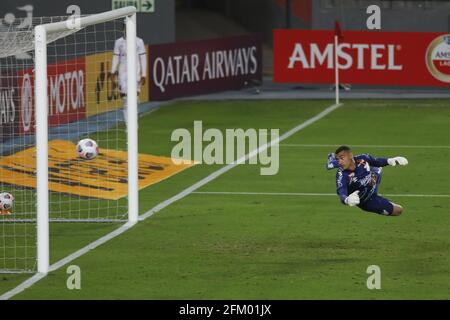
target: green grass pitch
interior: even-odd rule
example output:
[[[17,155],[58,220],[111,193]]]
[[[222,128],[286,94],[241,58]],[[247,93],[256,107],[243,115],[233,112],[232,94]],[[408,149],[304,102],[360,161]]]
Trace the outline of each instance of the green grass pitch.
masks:
[[[282,142],[280,148],[280,167],[277,176],[263,176],[259,174],[260,165],[239,165],[193,193],[171,205],[121,235],[70,263],[81,267],[81,290],[67,290],[67,265],[52,273],[14,298],[19,299],[450,299],[450,232],[449,197],[430,197],[425,195],[449,195],[450,183],[450,100],[389,101],[383,100],[346,101],[342,107]],[[314,101],[265,101],[181,102],[153,112],[140,119],[139,148],[140,153],[169,156],[175,143],[170,141],[171,132],[177,128],[193,129],[193,120],[202,120],[204,128],[279,128],[281,134],[312,117],[330,105],[330,100]],[[341,205],[335,193],[335,171],[325,169],[326,155],[341,144],[354,145],[354,153],[370,153],[377,156],[406,156],[410,163],[405,167],[388,167],[384,169],[380,192],[406,208],[401,217],[384,217]],[[119,224],[51,223],[51,263],[55,262],[117,228]],[[198,165],[139,192],[141,214],[219,169],[220,165]],[[381,290],[369,290],[366,286],[368,265],[378,265],[381,269]],[[13,288],[31,276],[23,275],[0,275],[0,295]],[[228,194],[217,194],[204,192],[232,192]],[[300,193],[316,193],[309,197]]]

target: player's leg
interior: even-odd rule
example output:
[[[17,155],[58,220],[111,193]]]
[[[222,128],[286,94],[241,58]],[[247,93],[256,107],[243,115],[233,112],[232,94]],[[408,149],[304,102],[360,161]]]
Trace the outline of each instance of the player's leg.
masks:
[[[137,114],[138,118],[138,123],[137,125],[139,129],[139,113],[140,97],[140,90],[138,90],[137,95],[137,104],[138,116]]]
[[[403,211],[403,207],[390,201],[389,200],[379,196],[381,202],[384,203],[385,208],[390,206],[386,203],[388,202],[393,205],[392,213],[389,215],[393,216],[397,216],[401,215]],[[378,190],[378,188],[381,182],[382,172],[382,167],[378,168],[375,171],[378,177],[377,182],[376,193]]]
[[[128,106],[127,91],[127,80],[126,73],[119,73],[119,88],[120,94],[122,98],[123,104],[123,116],[126,126],[128,122],[127,111]]]
[[[123,103],[123,117],[126,125],[127,123],[127,106],[128,108],[127,101],[128,103],[127,99],[127,95],[122,93],[121,94],[121,95]]]
[[[401,215],[403,211],[403,207],[400,205],[396,204],[392,202],[391,202],[393,206],[393,211],[391,215],[393,216],[397,216]]]
[[[127,118],[128,105],[127,94],[125,93],[121,93],[121,95],[123,102],[123,116],[126,126],[128,123],[128,116]],[[137,104],[139,107],[140,99],[140,91],[138,91],[137,94]]]
[[[399,216],[403,212],[403,208],[399,205],[393,203],[387,199],[382,197],[378,195],[374,195],[368,200],[359,206],[362,210],[379,214],[384,215],[395,216]]]
[[[128,123],[128,118],[127,114],[128,108],[128,103],[127,94],[124,92],[123,91],[125,86],[123,85],[121,85],[121,95],[123,103],[123,116],[126,126]],[[139,105],[140,101],[140,90],[138,90],[137,93],[137,105]]]

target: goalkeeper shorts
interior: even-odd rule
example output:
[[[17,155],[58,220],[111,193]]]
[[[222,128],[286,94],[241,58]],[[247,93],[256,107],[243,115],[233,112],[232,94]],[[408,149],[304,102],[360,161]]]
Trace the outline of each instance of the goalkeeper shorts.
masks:
[[[373,196],[366,201],[357,206],[365,211],[372,212],[383,215],[391,215],[393,211],[394,207],[392,203],[387,199],[380,196],[376,194],[373,195]]]

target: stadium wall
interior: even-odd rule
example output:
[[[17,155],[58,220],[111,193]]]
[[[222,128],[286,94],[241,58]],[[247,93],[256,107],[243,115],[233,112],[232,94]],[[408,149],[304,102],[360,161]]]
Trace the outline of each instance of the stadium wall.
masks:
[[[344,29],[351,30],[366,30],[366,20],[368,16],[365,11],[369,5],[376,4],[380,5],[382,12],[382,31],[389,31],[444,32],[450,31],[450,1],[419,1],[415,0],[405,1],[381,1],[365,0],[361,1],[327,0],[291,0],[290,29],[309,29],[316,30],[331,29],[336,20],[340,21]],[[219,12],[235,20],[253,32],[262,32],[265,43],[272,44],[272,29],[286,28],[286,0],[248,0],[244,1],[222,0],[214,1],[205,1],[204,5],[208,8]]]
[[[370,0],[364,1],[328,1],[321,0],[313,2],[313,18],[312,29],[319,30],[333,28],[334,21],[339,20],[343,28],[349,30],[366,30],[366,20],[368,16],[365,11],[369,5],[376,4],[380,6],[382,13],[381,26],[383,31],[405,31],[428,32],[445,32],[450,31],[450,0],[438,1],[374,1]]]
[[[68,6],[75,4],[80,7],[82,15],[102,12],[107,11],[112,9],[112,0],[79,0],[75,1],[71,0],[60,0],[56,1],[52,0],[2,0],[0,3],[0,18],[4,18],[7,14],[11,17],[24,18],[31,14],[32,17],[55,16],[62,16],[67,15],[66,11]],[[137,13],[137,35],[143,39],[145,43],[150,43],[155,44],[172,42],[175,41],[175,0],[164,0],[162,1],[156,1],[155,9],[155,13]],[[7,30],[8,26],[3,21],[0,25],[0,30],[3,29]]]
[[[216,10],[235,20],[245,27],[253,32],[257,32],[262,34],[264,43],[272,44],[272,30],[278,28],[286,28],[286,0],[251,0],[241,1],[223,0],[221,1],[208,1],[204,4],[210,9]],[[308,29],[311,28],[312,10],[312,6],[313,0],[291,0],[292,9],[291,10],[290,20],[292,28]]]

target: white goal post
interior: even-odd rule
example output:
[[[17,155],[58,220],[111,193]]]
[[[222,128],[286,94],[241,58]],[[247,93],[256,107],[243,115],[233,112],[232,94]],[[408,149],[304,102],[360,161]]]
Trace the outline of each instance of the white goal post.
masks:
[[[36,166],[37,205],[37,272],[46,274],[49,270],[49,191],[48,160],[48,97],[47,92],[48,88],[47,67],[47,46],[49,35],[67,31],[76,26],[77,30],[93,25],[121,18],[126,19],[127,71],[128,123],[127,129],[128,157],[128,223],[135,224],[138,220],[138,154],[137,131],[138,125],[137,104],[136,45],[136,7],[126,7],[117,10],[76,18],[75,23],[68,23],[68,20],[59,22],[38,25],[34,28],[35,44],[35,109],[36,131],[36,155],[37,161]]]

